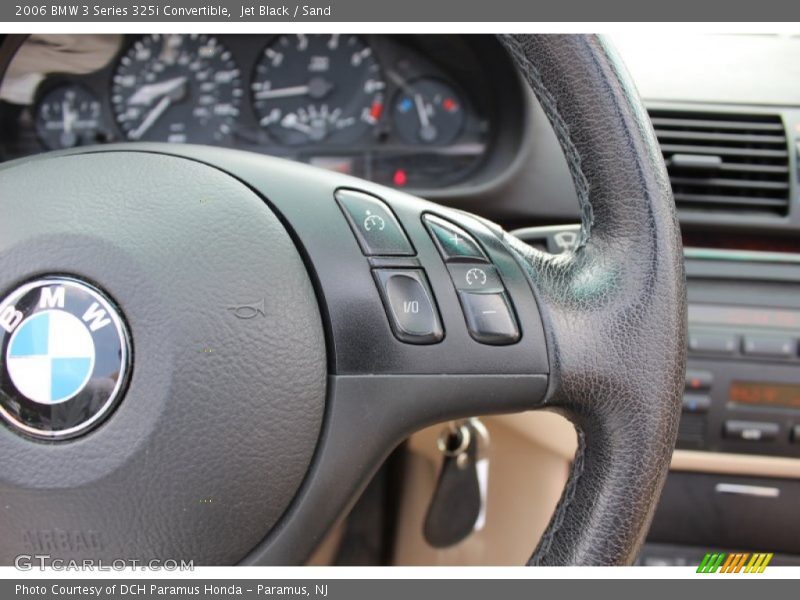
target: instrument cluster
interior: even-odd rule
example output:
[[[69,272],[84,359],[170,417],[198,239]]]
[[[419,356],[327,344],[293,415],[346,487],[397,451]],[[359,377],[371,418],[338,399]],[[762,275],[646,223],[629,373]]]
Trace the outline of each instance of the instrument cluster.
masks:
[[[498,134],[496,123],[502,103],[497,101],[490,54],[497,50],[479,36],[249,35],[154,34],[142,36],[102,35],[95,36],[39,35],[28,37],[16,50],[0,87],[0,147],[4,159],[91,144],[127,141],[149,141],[204,144],[239,148],[294,159],[398,187],[433,190],[467,180],[485,163]]]

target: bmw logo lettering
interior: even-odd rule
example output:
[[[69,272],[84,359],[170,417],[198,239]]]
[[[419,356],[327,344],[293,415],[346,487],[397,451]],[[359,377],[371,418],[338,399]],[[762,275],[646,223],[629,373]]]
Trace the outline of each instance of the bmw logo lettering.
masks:
[[[128,376],[130,355],[129,340],[124,324],[113,304],[97,288],[72,278],[62,277],[47,277],[20,286],[0,302],[0,414],[12,428],[30,436],[51,440],[71,437],[84,433],[101,422],[110,412],[120,397]]]

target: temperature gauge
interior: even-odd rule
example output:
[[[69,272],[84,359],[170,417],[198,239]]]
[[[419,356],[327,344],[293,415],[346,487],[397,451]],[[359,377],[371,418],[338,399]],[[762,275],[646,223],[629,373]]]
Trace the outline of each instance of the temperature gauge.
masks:
[[[49,90],[40,98],[36,110],[36,130],[40,140],[50,150],[69,148],[105,141],[100,125],[101,109],[100,103],[90,91],[82,86],[71,84],[63,84]]]
[[[403,85],[395,100],[393,111],[394,122],[398,136],[408,142],[418,144],[442,145],[451,143],[460,133],[464,123],[465,115],[462,103],[451,86],[437,79],[423,78]]]

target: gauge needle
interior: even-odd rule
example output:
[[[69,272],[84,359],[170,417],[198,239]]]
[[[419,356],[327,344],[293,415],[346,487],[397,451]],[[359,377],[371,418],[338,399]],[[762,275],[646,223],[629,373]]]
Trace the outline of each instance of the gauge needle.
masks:
[[[158,90],[163,95],[153,109],[149,112],[138,126],[128,134],[129,138],[135,140],[140,139],[153,125],[169,107],[172,103],[181,99],[186,92],[186,77],[178,77],[164,82],[163,81]]]
[[[430,123],[422,95],[416,92],[410,84],[399,74],[393,70],[389,70],[387,73],[388,77],[405,92],[414,98],[415,105],[421,125],[425,128],[429,127]]]
[[[310,87],[307,85],[300,85],[260,91],[255,94],[255,99],[269,99],[296,96],[300,96],[308,94]]]
[[[281,122],[282,126],[288,129],[294,129],[306,134],[310,135],[312,132],[312,127],[306,124],[300,122],[297,117],[294,113],[290,113],[285,116]]]
[[[141,138],[152,126],[164,112],[172,103],[172,98],[169,96],[164,96],[152,110],[147,114],[138,127],[129,133],[129,138],[136,140]]]
[[[184,76],[181,76],[150,84],[145,85],[138,89],[127,101],[127,105],[140,105],[145,106],[149,105],[157,98],[161,96],[167,95],[184,85],[188,79]]]
[[[406,80],[397,72],[392,70],[388,70],[387,73],[388,77],[399,87],[403,90],[410,94],[413,94],[413,90]]]
[[[307,95],[316,99],[321,99],[328,95],[334,88],[333,84],[321,77],[314,77],[305,85],[290,86],[282,88],[263,90],[255,93],[255,99],[272,99]]]
[[[429,128],[430,124],[424,101],[421,94],[417,93],[414,96],[415,103],[420,122],[423,128]]]
[[[62,107],[63,129],[65,133],[70,133],[72,129],[77,117],[77,113],[71,109],[70,105],[67,101],[62,102]]]
[[[420,138],[424,141],[428,143],[434,142],[437,137],[437,129],[430,121],[428,112],[421,94],[417,92],[414,96],[416,106],[421,126],[419,133]]]

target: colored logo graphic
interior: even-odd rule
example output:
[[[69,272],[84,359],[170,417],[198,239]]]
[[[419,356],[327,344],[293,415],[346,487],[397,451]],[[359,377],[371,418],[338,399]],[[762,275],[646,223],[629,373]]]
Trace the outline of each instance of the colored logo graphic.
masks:
[[[733,553],[729,554],[725,553],[707,553],[704,557],[697,569],[696,573],[763,573],[773,557],[773,553]]]
[[[88,329],[81,320],[68,312],[57,310],[48,310],[29,317],[15,331],[7,348],[7,368],[9,376],[18,390],[31,400],[43,404],[55,404],[68,400],[80,392],[88,382],[94,366],[95,356],[94,342]]]
[[[129,338],[118,310],[100,291],[90,285],[69,277],[50,276],[21,285],[0,301],[0,419],[20,433],[50,440],[70,438],[87,431],[107,416],[120,396],[130,367]]]

